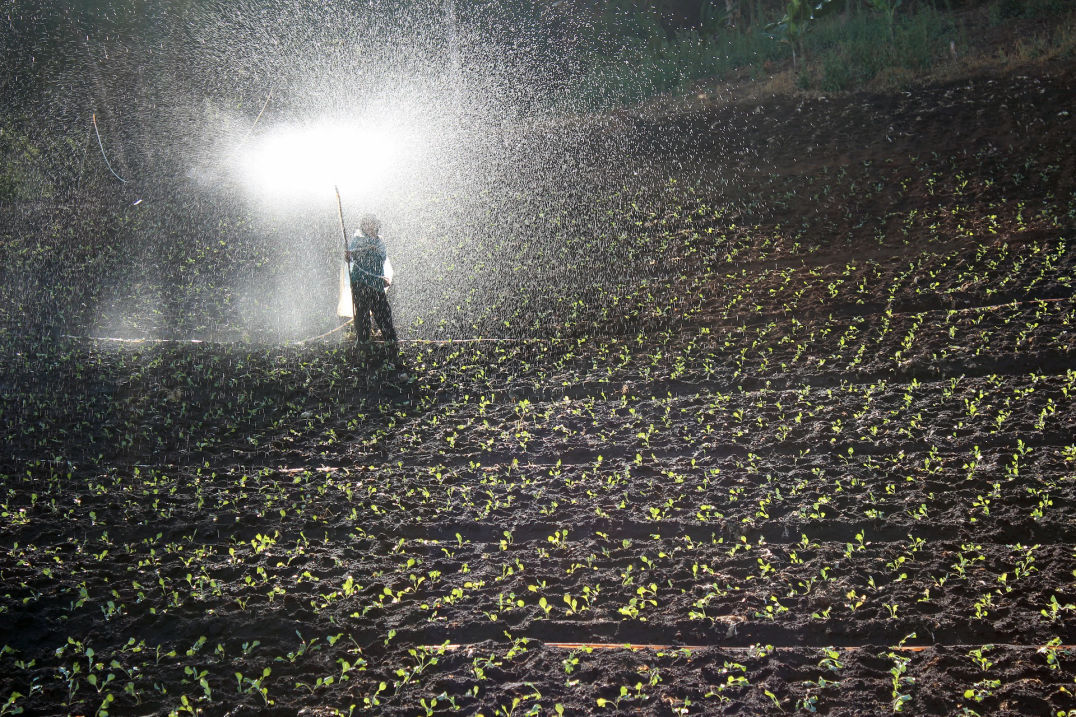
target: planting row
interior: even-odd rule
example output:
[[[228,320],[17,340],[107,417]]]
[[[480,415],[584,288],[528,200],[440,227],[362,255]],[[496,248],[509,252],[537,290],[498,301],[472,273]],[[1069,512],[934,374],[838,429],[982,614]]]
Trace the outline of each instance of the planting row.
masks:
[[[240,461],[286,443],[335,455],[360,439],[372,450],[393,429],[436,407],[436,413],[393,439],[399,445],[424,441],[422,423],[451,421],[478,424],[465,445],[524,451],[558,424],[578,434],[588,402],[553,409],[559,419],[537,433],[526,426],[537,402],[560,397],[621,400],[621,408],[602,429],[603,440],[624,427],[630,438],[648,430],[659,443],[674,437],[650,427],[657,417],[633,397],[706,392],[698,401],[713,403],[712,420],[676,429],[687,448],[706,439],[700,431],[737,431],[753,440],[774,431],[781,442],[822,430],[826,439],[883,440],[887,432],[902,431],[906,440],[921,440],[934,424],[913,418],[942,411],[954,418],[947,433],[957,439],[1017,429],[1027,442],[1032,434],[1071,431],[1072,374],[1057,377],[1074,352],[1076,310],[1068,299],[913,314],[884,313],[875,323],[860,317],[809,322],[796,320],[701,330],[696,335],[502,344],[417,345],[409,349],[407,369],[368,363],[344,350],[268,349],[161,345],[140,351],[95,349],[76,342],[31,343],[2,359],[10,390],[3,394],[6,442],[13,454],[66,456],[81,460],[100,456],[153,453],[163,457],[228,448]],[[839,371],[860,382],[862,406],[814,405],[809,385],[838,384]],[[766,386],[802,387],[803,397],[762,396],[762,406],[751,406],[735,386]],[[805,407],[827,420],[804,428],[793,420]],[[1009,385],[1004,376],[1026,370],[1031,377]],[[914,381],[907,390],[883,380],[886,376]],[[881,395],[913,399],[903,409]],[[64,390],[68,403],[59,407],[53,397]],[[481,412],[471,415],[471,404],[482,404]],[[868,396],[885,407],[875,411]],[[483,419],[495,428],[481,429]]]
[[[390,636],[377,651],[364,651],[344,630],[304,635],[296,630],[279,648],[228,635],[172,646],[132,640],[116,648],[103,648],[72,638],[57,651],[57,666],[43,669],[7,650],[2,665],[27,692],[12,692],[5,706],[14,710],[34,699],[74,712],[159,711],[184,714],[225,702],[235,711],[285,715],[288,703],[316,701],[322,714],[349,715],[357,710],[396,715],[565,713],[577,710],[675,714],[791,711],[852,714],[849,705],[881,712],[904,710],[971,715],[997,710],[1026,714],[1053,712],[1071,705],[1071,678],[1076,656],[1056,639],[1031,649],[989,644],[911,650],[901,645],[848,649],[830,646],[778,647],[762,643],[744,649],[710,648],[701,650],[557,648],[506,633],[507,641],[460,647],[446,645],[396,649]],[[549,677],[536,685],[534,675]]]

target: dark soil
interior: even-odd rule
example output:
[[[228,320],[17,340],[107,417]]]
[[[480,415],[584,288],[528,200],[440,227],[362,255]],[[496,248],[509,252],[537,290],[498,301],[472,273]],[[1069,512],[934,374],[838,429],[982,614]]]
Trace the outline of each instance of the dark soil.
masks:
[[[584,209],[564,201],[558,261],[593,280],[558,285],[545,276],[550,245],[497,248],[512,253],[479,308],[460,307],[452,296],[406,332],[401,352],[358,352],[338,335],[300,345],[93,342],[20,326],[13,310],[3,333],[1,571],[3,575],[0,702],[33,714],[324,714],[737,713],[1061,714],[1076,707],[1076,308],[1073,298],[1076,193],[1073,110],[1076,70],[1049,65],[1026,77],[977,77],[908,92],[734,104],[658,120],[628,118],[577,136],[589,157],[625,140],[644,149],[636,181]],[[3,238],[6,272],[47,275],[41,237],[12,230]]]

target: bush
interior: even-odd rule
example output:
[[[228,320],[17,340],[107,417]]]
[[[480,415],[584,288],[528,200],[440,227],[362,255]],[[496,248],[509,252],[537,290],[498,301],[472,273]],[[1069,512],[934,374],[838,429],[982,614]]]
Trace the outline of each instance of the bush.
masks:
[[[955,36],[952,24],[936,11],[927,8],[912,15],[898,17],[891,38],[886,20],[877,14],[858,14],[847,18],[833,17],[821,21],[807,42],[808,53],[820,69],[818,88],[824,91],[843,91],[865,86],[884,72],[894,77],[907,76],[907,71],[918,72],[929,70],[940,59],[946,56],[949,41]]]
[[[892,62],[897,67],[918,71],[928,71],[940,59],[946,57],[949,42],[956,39],[956,31],[951,21],[932,9],[927,8],[907,18],[896,25]]]
[[[828,92],[846,91],[862,85],[869,81],[876,73],[861,62],[852,61],[847,53],[838,49],[825,54],[821,62],[821,76],[818,83],[818,89]]]
[[[694,81],[704,78],[723,78],[735,70],[782,58],[788,51],[759,32],[742,33],[732,29],[723,28],[712,32],[693,30],[682,31],[671,37],[633,33],[621,38],[624,44],[614,49],[608,48],[603,52],[594,52],[590,70],[581,82],[582,94],[586,104],[592,107],[603,107],[640,101],[655,94],[683,91]],[[637,30],[642,24],[631,25]]]

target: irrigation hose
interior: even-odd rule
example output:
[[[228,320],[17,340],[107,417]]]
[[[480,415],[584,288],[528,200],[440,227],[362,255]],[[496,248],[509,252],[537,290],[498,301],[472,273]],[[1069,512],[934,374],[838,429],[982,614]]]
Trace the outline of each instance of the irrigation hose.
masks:
[[[469,338],[425,339],[398,339],[399,344],[443,344],[466,343],[554,343],[578,340],[574,338],[555,337],[541,338],[518,338],[473,337]],[[127,343],[185,343],[219,345],[232,345],[246,343],[242,341],[217,341],[194,339],[167,339],[131,338],[61,334],[61,338],[67,338],[86,341],[107,341]],[[1018,300],[1000,304],[978,307],[970,307],[952,310],[958,312],[977,310],[993,310],[1027,304],[1049,303],[1072,300],[1068,297],[1057,298]],[[284,345],[298,345],[317,340],[337,332],[353,322],[353,317],[335,328],[321,334],[298,340],[288,342]]]
[[[245,341],[220,341],[197,339],[169,339],[131,338],[100,336],[87,336],[67,334],[60,334],[61,338],[78,340],[138,344],[142,343],[171,344],[239,345],[249,343]],[[572,341],[576,339],[553,337],[541,339],[537,338],[509,338],[478,337],[474,338],[426,339],[398,339],[398,344],[433,344],[478,343],[536,343],[543,344]],[[300,345],[318,340],[343,329],[355,320],[350,318],[342,324],[321,334],[284,343],[285,346]]]
[[[346,327],[354,321],[354,317],[352,317],[339,326],[316,336],[291,342],[291,345],[297,345],[302,344],[320,339],[330,335]]]
[[[108,169],[120,182],[126,184],[127,181],[118,175],[112,167],[106,155],[102,140],[96,120],[96,114],[92,113],[92,122],[103,158]]]

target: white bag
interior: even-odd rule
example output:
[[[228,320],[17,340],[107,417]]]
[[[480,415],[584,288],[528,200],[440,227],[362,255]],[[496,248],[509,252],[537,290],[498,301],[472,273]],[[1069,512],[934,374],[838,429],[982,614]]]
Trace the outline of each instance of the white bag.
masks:
[[[383,266],[383,276],[387,279],[389,284],[393,282],[394,274],[392,266],[391,261],[387,256]]]
[[[343,261],[340,266],[339,295],[337,310],[337,316],[344,318],[350,318],[354,316],[354,307],[351,288],[350,274],[347,262]]]

